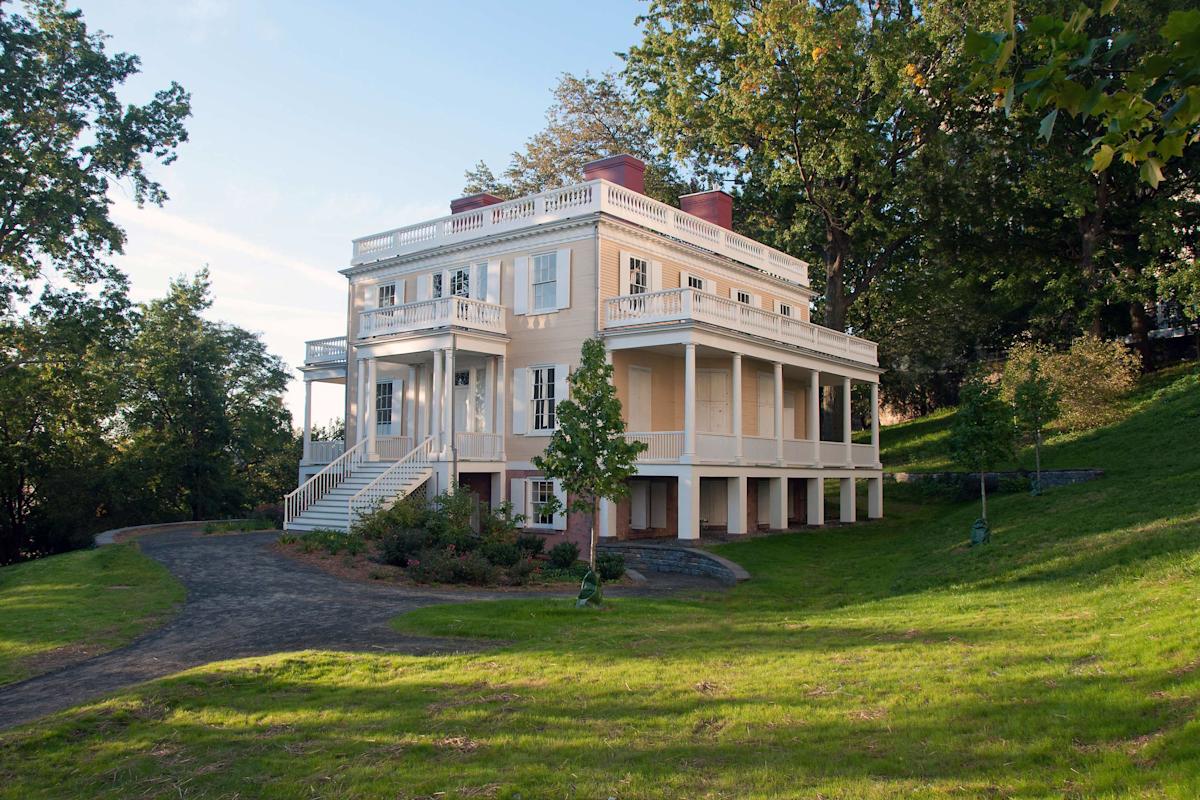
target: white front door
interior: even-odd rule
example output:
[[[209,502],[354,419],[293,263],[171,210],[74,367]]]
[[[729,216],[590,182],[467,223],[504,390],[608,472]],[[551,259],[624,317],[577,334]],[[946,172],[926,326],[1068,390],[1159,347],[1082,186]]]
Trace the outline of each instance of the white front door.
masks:
[[[456,369],[454,377],[453,400],[453,430],[458,431],[469,430],[472,419],[472,369]],[[447,429],[451,428],[450,424],[446,424]]]
[[[629,430],[635,432],[648,432],[653,430],[651,413],[652,403],[652,371],[648,367],[630,366],[629,371]]]

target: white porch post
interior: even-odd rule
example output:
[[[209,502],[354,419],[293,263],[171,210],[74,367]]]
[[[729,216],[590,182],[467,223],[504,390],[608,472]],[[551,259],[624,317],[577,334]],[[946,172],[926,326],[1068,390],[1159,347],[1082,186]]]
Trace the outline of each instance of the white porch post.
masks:
[[[599,500],[599,518],[597,522],[597,533],[600,538],[615,538],[616,534],[616,505],[613,501],[606,499]]]
[[[740,475],[727,478],[727,533],[732,535],[737,534],[745,534],[747,530],[747,489],[748,481],[746,475]]]
[[[312,438],[311,424],[312,420],[312,382],[305,379],[305,398],[303,432],[303,445],[302,462],[306,464],[311,462]]]
[[[852,414],[851,413],[851,380],[848,376],[843,379],[843,386],[842,390],[843,398],[842,420],[843,428],[843,438],[845,450],[844,456],[846,467],[853,467],[851,425]]]
[[[821,467],[820,407],[821,403],[820,386],[820,373],[815,370],[810,373],[810,382],[807,400],[807,422],[806,427],[807,438],[813,442],[814,453],[813,458],[815,466]]]
[[[477,416],[482,420],[483,428],[481,432],[492,433],[494,429],[495,391],[495,356],[486,360],[485,367],[484,390],[485,394],[484,411]]]
[[[868,519],[878,519],[883,517],[883,477],[868,478]]]
[[[376,442],[377,426],[375,422],[376,414],[377,359],[372,357],[368,359],[366,400],[367,412],[367,451],[368,457],[374,459],[377,453],[376,448]]]
[[[787,478],[782,476],[769,478],[768,488],[769,502],[769,520],[770,528],[774,530],[782,530],[787,528]]]
[[[690,466],[684,470],[678,477],[678,499],[677,538],[695,540],[700,537],[699,520],[700,481]]]
[[[774,395],[773,420],[776,443],[776,461],[781,464],[784,460],[783,413],[783,386],[782,363],[774,362]]]
[[[365,389],[366,381],[366,359],[357,359],[356,364],[356,392],[355,415],[355,444],[362,442],[366,436],[365,416],[366,412],[365,399],[366,393]]]
[[[839,518],[842,523],[852,523],[856,521],[856,512],[855,479],[852,477],[840,479],[839,495],[840,503],[840,511]]]
[[[505,451],[506,421],[506,360],[504,355],[496,356],[496,401],[494,407],[494,430],[500,437],[501,452]]]
[[[874,457],[875,467],[881,467],[880,450],[879,423],[879,386],[878,382],[871,382],[870,387],[871,425],[871,444]]]
[[[687,343],[685,347],[684,428],[684,443],[682,461],[689,464],[695,460],[696,448],[696,365],[695,360],[696,356],[694,343]],[[680,515],[684,513],[681,492],[680,507]],[[698,499],[698,486],[696,494]],[[682,536],[682,528],[680,534]]]
[[[814,477],[807,480],[807,521],[808,525],[820,526],[824,524],[824,479],[820,477]]]
[[[734,353],[732,357],[732,417],[732,429],[735,440],[735,463],[743,463],[743,430],[742,391],[742,354]],[[743,518],[741,533],[745,531],[744,513],[745,493],[745,487],[743,482],[742,492]]]
[[[448,454],[455,444],[454,395],[455,363],[454,349],[447,348],[444,352],[445,364],[443,374],[444,381],[443,398],[443,410],[442,415],[443,427],[446,431],[444,447]]]
[[[431,388],[431,401],[429,405],[430,434],[433,438],[432,447],[433,452],[441,453],[443,439],[442,434],[441,414],[443,405],[442,394],[444,389],[442,357],[444,353],[440,350],[432,350],[433,364]]]
[[[409,365],[405,387],[405,403],[404,434],[410,436],[414,447],[419,442],[420,438],[418,434],[416,419],[416,396],[417,370],[415,365]]]

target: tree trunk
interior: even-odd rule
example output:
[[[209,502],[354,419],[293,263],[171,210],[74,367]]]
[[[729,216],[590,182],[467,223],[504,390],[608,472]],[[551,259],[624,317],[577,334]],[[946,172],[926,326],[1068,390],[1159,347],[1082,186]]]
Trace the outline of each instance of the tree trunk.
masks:
[[[1148,372],[1152,366],[1152,356],[1149,336],[1150,324],[1145,307],[1141,302],[1131,301],[1129,307],[1132,344],[1133,348],[1140,358],[1142,373]]]
[[[593,504],[590,537],[590,555],[589,562],[593,571],[596,571],[596,556],[598,532],[597,528],[599,500],[598,498],[593,498]],[[597,571],[597,578],[599,577]]]
[[[843,235],[828,225],[826,231],[825,264],[825,273],[826,281],[824,322],[826,327],[838,331],[844,331],[848,307],[848,301],[846,296],[844,272],[848,254],[848,247]]]
[[[987,506],[985,473],[980,470],[980,487],[981,491],[982,519],[986,524],[987,521]]]
[[[1042,440],[1041,428],[1038,428],[1035,433],[1035,471],[1037,487],[1039,494],[1041,491],[1040,447]]]

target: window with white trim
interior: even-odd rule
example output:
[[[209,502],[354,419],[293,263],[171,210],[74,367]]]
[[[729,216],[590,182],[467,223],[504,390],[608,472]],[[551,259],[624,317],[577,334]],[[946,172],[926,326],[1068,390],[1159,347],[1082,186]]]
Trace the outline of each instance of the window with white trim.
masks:
[[[552,252],[533,256],[532,262],[532,303],[534,312],[552,311],[557,309],[557,253]]]
[[[794,314],[792,305],[784,303],[778,303],[778,313],[783,316],[788,317],[793,317]]]
[[[457,297],[470,297],[471,267],[463,267],[450,271],[450,295]]]
[[[378,287],[377,307],[381,308],[396,306],[396,284],[385,284]]]
[[[705,280],[701,277],[689,274],[687,277],[687,288],[705,291]]]
[[[556,427],[555,366],[550,366],[530,367],[531,380],[533,415],[533,421],[532,430],[536,432],[553,431]]]
[[[628,294],[633,295],[647,293],[649,285],[649,275],[650,267],[649,262],[644,259],[635,256],[631,256],[629,260],[629,279]]]
[[[431,283],[432,290],[431,293],[432,298],[437,299],[443,296],[443,275],[439,272],[437,273],[433,273]]]
[[[737,302],[745,304],[752,304],[752,296],[749,292],[739,289],[735,291],[735,298]]]
[[[547,507],[555,496],[554,480],[544,479],[530,479],[528,483],[529,499],[529,523],[531,527],[552,527],[554,523],[554,513]]]
[[[376,396],[375,413],[377,426],[390,426],[392,422],[393,400],[393,385],[390,380],[378,382],[376,386]]]

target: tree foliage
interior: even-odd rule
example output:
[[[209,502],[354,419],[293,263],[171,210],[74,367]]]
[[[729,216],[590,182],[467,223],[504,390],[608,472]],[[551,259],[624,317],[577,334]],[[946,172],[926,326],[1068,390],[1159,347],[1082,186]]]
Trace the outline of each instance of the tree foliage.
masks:
[[[532,463],[549,477],[560,480],[568,498],[567,511],[591,512],[593,520],[589,563],[595,566],[596,524],[599,499],[616,501],[629,492],[627,480],[636,473],[636,456],[646,448],[645,443],[625,440],[625,424],[621,415],[621,404],[612,382],[613,369],[606,359],[606,348],[602,339],[590,337],[582,346],[580,364],[568,377],[572,396],[556,404],[557,427],[543,453],[533,458]]]
[[[950,454],[954,462],[964,468],[979,473],[981,498],[982,520],[987,521],[986,489],[985,474],[1012,456],[1015,436],[1012,408],[1002,400],[998,388],[977,375],[969,378],[960,391],[960,404],[954,416],[949,439]]]
[[[116,184],[124,185],[136,201],[160,204],[167,198],[162,186],[147,175],[146,164],[152,159],[168,165],[175,158],[176,148],[188,138],[183,122],[190,113],[190,97],[177,83],[155,93],[153,100],[143,105],[122,105],[116,90],[138,72],[139,58],[125,53],[108,54],[104,36],[89,31],[79,11],[68,11],[61,0],[31,0],[27,16],[0,9],[0,75],[4,75],[0,99],[0,312],[8,312],[15,298],[29,296],[29,283],[52,268],[81,285],[103,279],[109,270],[104,258],[121,250],[125,234],[110,218],[108,192]]]

